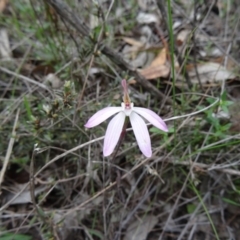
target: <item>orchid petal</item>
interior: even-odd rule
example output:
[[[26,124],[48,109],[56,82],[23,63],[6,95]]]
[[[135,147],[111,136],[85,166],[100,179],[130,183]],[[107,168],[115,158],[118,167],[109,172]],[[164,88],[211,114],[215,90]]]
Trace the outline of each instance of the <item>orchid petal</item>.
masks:
[[[113,115],[121,111],[122,109],[122,107],[107,107],[105,108],[100,110],[93,115],[84,126],[87,128],[91,128],[96,126],[98,125]]]
[[[151,146],[151,142],[148,130],[145,122],[144,121],[137,113],[133,112],[132,112],[130,116],[130,120],[137,142],[142,153],[147,157],[151,157],[152,153]]]
[[[151,110],[145,108],[135,107],[134,106],[133,111],[134,111],[143,117],[147,120],[154,126],[162,130],[163,131],[168,132],[168,130],[167,126],[163,120],[154,112]]]
[[[123,111],[120,111],[109,123],[106,132],[104,140],[103,153],[104,156],[110,156],[118,142],[120,135],[123,129],[123,125],[125,120],[125,115]]]

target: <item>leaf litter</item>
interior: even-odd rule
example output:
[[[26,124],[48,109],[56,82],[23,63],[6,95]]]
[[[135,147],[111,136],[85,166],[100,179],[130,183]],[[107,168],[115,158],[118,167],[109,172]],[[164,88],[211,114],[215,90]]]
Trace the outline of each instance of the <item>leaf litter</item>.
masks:
[[[63,16],[59,17],[57,9],[47,7],[39,1],[32,0],[32,5],[19,6],[17,1],[0,1],[0,9],[2,22],[0,45],[1,60],[0,81],[0,116],[1,124],[0,148],[1,156],[5,156],[8,141],[11,136],[10,130],[16,114],[16,108],[20,107],[20,117],[16,137],[2,187],[1,198],[1,224],[4,238],[16,234],[34,239],[140,239],[237,239],[240,219],[237,209],[239,197],[239,102],[239,62],[238,45],[239,25],[230,16],[237,16],[236,2],[212,1],[203,1],[193,5],[192,1],[185,0],[172,2],[173,28],[175,38],[174,69],[171,68],[168,31],[164,12],[154,1],[138,0],[135,5],[131,2],[122,2],[112,5],[106,1],[78,3],[74,2],[71,6],[83,23],[91,29],[92,36],[78,36],[78,32]],[[154,157],[148,161],[140,155],[131,134],[127,134],[114,159],[102,159],[102,140],[96,140],[104,134],[104,126],[92,131],[86,131],[82,125],[90,115],[102,107],[118,105],[121,100],[117,83],[120,78],[130,79],[133,102],[143,107],[151,107],[165,119],[194,112],[209,106],[209,102],[221,98],[217,105],[193,117],[168,122],[175,134],[164,135],[154,132],[151,138],[154,150]],[[106,44],[120,54],[125,61],[155,87],[176,100],[176,107],[160,101],[143,88],[131,74],[101,54],[102,44]],[[38,173],[33,194],[38,208],[33,204],[29,187],[30,165],[34,158],[34,174]],[[96,50],[89,39],[98,35],[101,27],[103,31]],[[40,150],[33,155],[33,147],[37,142]],[[186,82],[186,72],[192,84],[191,89]],[[175,83],[172,78],[173,69],[177,72]],[[82,102],[77,104],[83,90]],[[17,172],[11,170],[17,163]],[[74,147],[84,145],[75,152]],[[175,96],[171,93],[174,86]],[[2,166],[4,158],[0,157]]]

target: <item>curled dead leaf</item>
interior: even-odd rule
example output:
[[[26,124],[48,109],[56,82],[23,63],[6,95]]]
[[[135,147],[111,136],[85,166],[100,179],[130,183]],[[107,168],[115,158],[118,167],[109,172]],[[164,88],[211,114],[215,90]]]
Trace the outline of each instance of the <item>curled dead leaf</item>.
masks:
[[[159,53],[155,59],[154,59],[150,65],[151,66],[157,66],[162,65],[166,63],[167,55],[167,53],[166,48],[163,48]]]
[[[153,79],[160,77],[166,77],[168,76],[170,72],[170,68],[168,66],[164,65],[160,65],[158,66],[154,66],[143,69],[142,70],[138,70],[142,76],[143,75],[146,79],[150,80]]]
[[[167,52],[166,48],[163,48],[149,66],[143,69],[139,70],[138,71],[148,80],[160,77],[166,77],[169,75],[170,71],[170,67],[168,63],[167,62]]]

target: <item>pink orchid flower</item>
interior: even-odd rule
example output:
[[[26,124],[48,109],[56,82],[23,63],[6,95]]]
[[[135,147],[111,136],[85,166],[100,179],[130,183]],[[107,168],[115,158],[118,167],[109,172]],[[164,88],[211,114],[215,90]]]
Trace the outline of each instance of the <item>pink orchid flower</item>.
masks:
[[[121,107],[107,107],[99,111],[92,116],[85,125],[86,128],[91,128],[96,126],[115,114],[116,114],[109,123],[106,132],[104,140],[103,153],[104,157],[111,155],[114,149],[117,144],[123,129],[124,122],[126,117],[129,117],[138,145],[142,153],[147,157],[151,157],[152,153],[150,136],[148,131],[147,126],[143,118],[150,122],[154,126],[159,129],[166,132],[169,131],[164,121],[154,112],[148,109],[139,107],[134,107],[134,105],[131,101],[128,92],[127,84],[126,80],[122,80],[122,84],[124,91],[123,104],[122,102]]]

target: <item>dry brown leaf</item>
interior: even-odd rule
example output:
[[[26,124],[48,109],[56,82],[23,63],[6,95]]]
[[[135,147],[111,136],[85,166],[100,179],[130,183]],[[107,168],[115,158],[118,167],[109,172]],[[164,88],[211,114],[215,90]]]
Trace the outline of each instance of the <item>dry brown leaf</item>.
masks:
[[[124,240],[144,240],[146,239],[148,234],[152,231],[153,227],[157,224],[158,220],[158,219],[156,216],[152,215],[147,215],[140,219],[141,220],[134,221],[129,225],[126,231],[126,236],[125,234]]]
[[[166,60],[167,53],[166,48],[163,48],[157,56],[152,62],[150,65],[152,67],[153,67],[165,64]]]
[[[170,72],[170,68],[168,64],[166,63],[167,57],[167,53],[166,48],[163,48],[159,53],[157,56],[148,67],[140,70],[139,71],[147,80],[152,79],[160,77],[166,77],[168,76]]]
[[[51,73],[54,73],[55,71],[53,66],[49,64],[45,64],[47,65],[40,65],[34,66],[34,67],[31,72],[31,74],[35,75],[44,76],[45,76]]]
[[[2,13],[5,9],[8,2],[8,0],[0,0],[0,13]]]
[[[149,67],[145,69],[139,70],[138,70],[142,76],[143,75],[146,79],[150,80],[153,79],[160,77],[166,77],[168,76],[170,72],[170,68],[168,66],[164,65],[158,65],[160,66]]]

